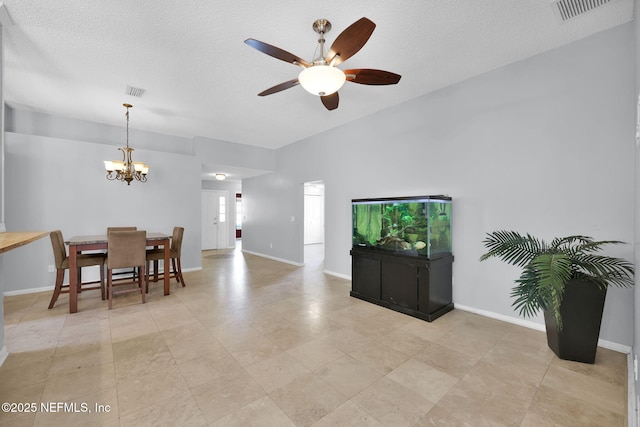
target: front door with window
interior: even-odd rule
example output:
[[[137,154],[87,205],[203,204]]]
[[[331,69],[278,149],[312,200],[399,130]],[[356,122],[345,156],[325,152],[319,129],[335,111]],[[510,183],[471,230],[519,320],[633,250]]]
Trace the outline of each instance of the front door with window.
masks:
[[[203,190],[201,199],[202,213],[202,250],[228,248],[228,192],[215,190]]]

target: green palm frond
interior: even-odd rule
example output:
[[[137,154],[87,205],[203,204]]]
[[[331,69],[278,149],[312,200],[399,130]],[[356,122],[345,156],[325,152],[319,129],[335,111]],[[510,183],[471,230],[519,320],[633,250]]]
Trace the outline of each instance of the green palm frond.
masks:
[[[588,254],[581,257],[572,259],[572,261],[578,270],[586,275],[593,281],[601,281],[611,285],[622,287],[628,287],[634,284],[633,276],[634,274],[634,267],[632,263],[624,259],[592,254]]]
[[[524,268],[521,275],[515,282],[516,286],[512,290],[511,295],[514,299],[513,306],[522,316],[531,317],[542,309],[550,309],[555,316],[559,329],[563,326],[559,309],[566,283],[570,280],[575,279],[594,282],[604,289],[610,285],[624,287],[633,286],[634,264],[624,259],[594,254],[607,245],[625,243],[618,241],[595,241],[590,237],[578,235],[554,238],[549,246],[542,240],[528,234],[522,235],[516,232],[501,230],[488,234],[483,244],[489,251],[480,257],[481,262],[494,256],[509,264]]]
[[[538,286],[538,278],[535,270],[532,265],[528,265],[523,271],[519,279],[516,280],[516,286],[512,288],[511,297],[515,298],[515,299],[512,305],[522,317],[532,317],[540,310],[545,308],[545,304],[541,297]]]
[[[594,241],[590,237],[578,235],[571,236],[563,237],[553,239],[549,247],[551,251],[563,251],[571,250],[571,248],[575,248],[586,245],[590,244]]]
[[[583,253],[588,253],[601,251],[605,245],[618,244],[626,244],[625,242],[612,240],[610,241],[591,241],[580,246],[579,250]]]
[[[616,244],[624,244],[624,242],[611,240],[609,241],[594,241],[591,237],[583,236],[569,236],[567,237],[554,239],[550,247],[550,251],[554,252],[558,252],[576,255],[597,252],[602,250],[605,245]]]
[[[565,285],[572,278],[572,266],[570,258],[564,254],[541,254],[532,261],[532,266],[536,271],[538,278],[538,291],[545,307],[551,308],[554,312],[558,326],[562,328],[562,320],[560,316],[559,309],[562,299]]]
[[[545,242],[530,235],[523,236],[516,232],[503,230],[487,234],[487,238],[483,242],[484,246],[490,250],[479,259],[482,261],[492,257],[497,257],[508,263],[516,266],[523,267],[529,263],[536,255],[546,250],[546,246]]]

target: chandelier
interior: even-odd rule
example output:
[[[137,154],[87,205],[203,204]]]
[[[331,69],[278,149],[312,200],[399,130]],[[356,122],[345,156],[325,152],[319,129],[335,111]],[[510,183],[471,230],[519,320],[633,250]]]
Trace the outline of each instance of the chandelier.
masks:
[[[126,147],[117,148],[123,152],[123,157],[122,161],[115,160],[111,161],[104,161],[105,168],[107,172],[106,176],[108,180],[113,180],[126,181],[129,186],[134,179],[141,182],[146,182],[149,166],[142,162],[132,162],[132,153],[134,149],[129,147],[129,110],[133,106],[126,103],[122,105],[127,109],[125,116],[126,116]]]

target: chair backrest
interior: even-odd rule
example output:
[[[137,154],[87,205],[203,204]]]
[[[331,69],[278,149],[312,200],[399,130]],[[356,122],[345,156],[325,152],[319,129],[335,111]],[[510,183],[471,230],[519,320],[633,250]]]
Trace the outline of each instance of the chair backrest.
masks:
[[[50,237],[54,255],[55,265],[57,269],[63,269],[63,263],[67,256],[65,245],[64,241],[63,236],[60,230],[57,230],[50,232]]]
[[[180,227],[176,226],[173,230],[173,234],[171,244],[171,251],[175,257],[180,257],[183,235],[184,231],[184,227]]]
[[[137,227],[133,226],[129,227],[107,227],[107,234],[112,231],[136,231],[137,229]]]
[[[144,266],[146,262],[146,231],[113,231],[107,234],[108,245],[107,266],[110,269],[140,266]]]

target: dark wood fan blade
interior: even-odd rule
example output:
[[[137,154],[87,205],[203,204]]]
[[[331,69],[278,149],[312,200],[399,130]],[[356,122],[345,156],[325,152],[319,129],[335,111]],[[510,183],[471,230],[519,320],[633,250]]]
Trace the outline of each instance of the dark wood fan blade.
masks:
[[[321,100],[324,106],[329,110],[333,110],[337,108],[339,103],[339,99],[338,92],[336,92],[330,95],[322,96],[321,95]]]
[[[302,66],[306,68],[310,66],[308,62],[291,53],[279,48],[263,42],[250,38],[244,41],[248,45],[263,53],[286,62]]]
[[[335,59],[334,65],[339,64],[352,56],[356,53],[363,47],[370,37],[376,25],[365,16],[348,27],[336,38],[328,52],[325,59],[327,63],[331,63]]]
[[[290,88],[295,86],[299,84],[299,82],[297,78],[292,80],[284,82],[265,90],[257,95],[260,96],[265,96],[279,92]]]
[[[345,70],[346,80],[356,83],[368,85],[386,85],[397,84],[402,77],[399,75],[388,71],[373,69],[352,69],[350,70]]]

